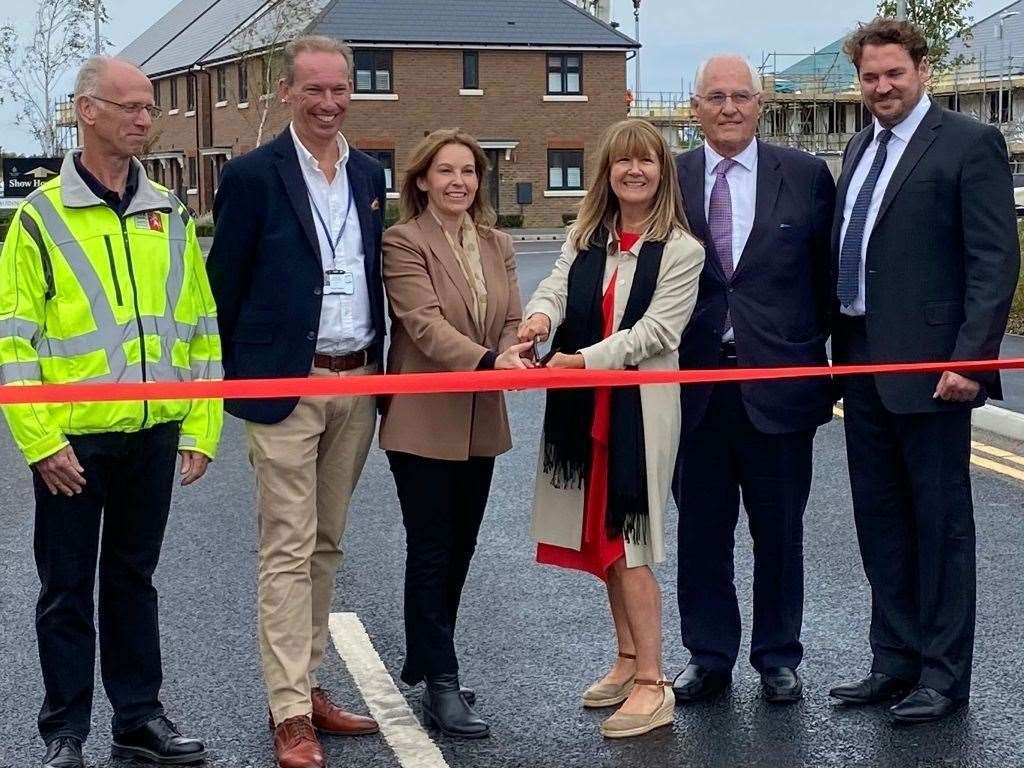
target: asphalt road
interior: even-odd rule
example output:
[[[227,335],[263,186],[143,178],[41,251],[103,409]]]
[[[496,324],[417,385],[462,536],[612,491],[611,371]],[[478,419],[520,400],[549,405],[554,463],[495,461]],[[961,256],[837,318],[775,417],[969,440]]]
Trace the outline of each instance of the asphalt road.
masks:
[[[1024,482],[981,470],[974,474],[979,561],[978,635],[971,708],[942,724],[899,730],[888,723],[883,708],[846,709],[828,703],[828,685],[867,669],[867,592],[854,537],[841,424],[837,421],[818,432],[814,485],[806,517],[805,700],[790,707],[772,707],[761,700],[757,675],[740,659],[732,692],[719,701],[678,709],[674,727],[626,743],[604,741],[596,729],[605,712],[585,712],[578,705],[579,693],[605,670],[615,652],[602,587],[590,576],[535,566],[527,528],[543,395],[529,391],[508,395],[516,447],[498,461],[491,501],[467,587],[458,640],[465,682],[478,690],[480,712],[492,722],[493,738],[479,742],[437,741],[450,768],[652,768],[656,766],[810,768],[841,766],[904,768],[942,767],[1015,768],[1024,765],[1024,594]],[[256,533],[252,485],[240,422],[230,419],[220,457],[200,484],[177,492],[157,581],[161,594],[166,708],[185,730],[207,738],[214,767],[273,766],[255,634]],[[3,430],[0,439],[0,461],[7,468],[0,485],[0,767],[36,765],[42,751],[34,726],[42,692],[32,625],[37,583],[32,560],[32,505],[29,475]],[[393,484],[382,453],[373,451],[353,501],[334,611],[356,611],[388,671],[397,678],[402,652],[401,589],[405,541]],[[326,740],[329,766],[396,768],[400,765],[382,736]],[[673,675],[685,662],[675,608],[675,547],[669,547],[669,560],[655,570],[664,590],[666,672]],[[109,759],[109,710],[98,681],[92,735],[86,751],[91,765],[126,765]],[[550,267],[554,246],[525,243],[519,247],[521,284],[527,293]],[[338,700],[365,712],[349,672],[331,649],[323,678]],[[746,625],[750,618],[751,544],[742,525],[737,532],[737,582]],[[419,691],[399,686],[417,714]],[[668,541],[675,541],[675,509],[668,514]],[[1024,446],[998,443],[1003,448],[1024,454]]]

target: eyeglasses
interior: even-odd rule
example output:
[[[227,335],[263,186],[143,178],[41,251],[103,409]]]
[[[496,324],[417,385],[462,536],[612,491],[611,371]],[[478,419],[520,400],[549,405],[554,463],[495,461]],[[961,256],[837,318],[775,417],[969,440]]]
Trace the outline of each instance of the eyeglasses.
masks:
[[[743,107],[751,103],[756,97],[756,95],[748,92],[741,91],[729,94],[718,92],[714,92],[705,96],[697,96],[702,100],[717,108],[723,108],[727,100],[731,100],[734,106]]]
[[[153,104],[133,103],[121,103],[90,94],[89,98],[114,106],[127,115],[136,115],[145,110],[151,118],[158,118],[162,113],[162,108]]]

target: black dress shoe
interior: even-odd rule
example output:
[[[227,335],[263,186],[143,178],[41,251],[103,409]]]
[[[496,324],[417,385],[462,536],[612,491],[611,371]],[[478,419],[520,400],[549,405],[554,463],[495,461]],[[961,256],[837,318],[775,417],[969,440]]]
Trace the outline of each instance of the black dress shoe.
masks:
[[[82,755],[82,745],[80,740],[73,737],[66,736],[55,738],[47,744],[46,754],[41,768],[84,768],[85,764]]]
[[[942,719],[960,709],[966,705],[967,699],[951,699],[931,688],[923,686],[918,686],[904,699],[890,708],[895,720],[900,723],[910,724],[931,722]]]
[[[436,728],[446,736],[468,739],[481,739],[489,736],[489,725],[476,714],[460,687],[457,675],[439,675],[426,678],[426,687],[421,701],[424,725],[429,728]]]
[[[829,695],[848,704],[870,704],[882,702],[906,696],[913,686],[906,681],[878,672],[871,672],[868,676],[860,680],[844,683],[830,689]]]
[[[160,716],[133,730],[115,735],[112,746],[112,756],[126,758],[138,757],[153,762],[173,765],[200,762],[208,756],[204,745],[201,741],[183,736],[168,718]]]
[[[797,701],[802,698],[802,682],[795,669],[785,667],[765,668],[761,673],[761,679],[762,687],[766,700],[772,703],[788,703]]]
[[[731,684],[731,673],[711,670],[696,664],[690,663],[676,678],[673,685],[673,690],[677,704],[693,702],[716,695],[727,689]]]

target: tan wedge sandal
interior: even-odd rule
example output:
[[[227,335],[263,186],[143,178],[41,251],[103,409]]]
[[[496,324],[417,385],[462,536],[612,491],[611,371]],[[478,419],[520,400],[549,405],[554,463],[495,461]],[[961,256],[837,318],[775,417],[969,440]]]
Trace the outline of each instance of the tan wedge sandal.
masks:
[[[583,708],[604,708],[618,705],[627,699],[634,686],[634,675],[620,685],[597,682],[586,690],[582,698]],[[635,661],[636,655],[623,653],[619,653],[617,657]]]
[[[633,679],[634,685],[642,685],[660,687],[663,692],[663,703],[650,714],[624,714],[618,711],[602,723],[600,728],[602,735],[608,738],[625,738],[639,736],[664,726],[672,724],[674,719],[675,699],[672,689],[672,681],[662,680]]]

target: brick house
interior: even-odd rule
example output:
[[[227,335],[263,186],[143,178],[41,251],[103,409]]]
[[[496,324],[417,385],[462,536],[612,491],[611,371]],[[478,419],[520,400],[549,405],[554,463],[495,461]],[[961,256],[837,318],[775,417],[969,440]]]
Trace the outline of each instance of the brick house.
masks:
[[[564,214],[572,214],[589,180],[588,167],[603,129],[627,115],[626,62],[639,46],[632,40],[567,0],[378,0],[370,4],[356,0],[321,0],[303,31],[345,39],[355,51],[354,96],[343,131],[353,145],[374,155],[388,170],[389,198],[397,198],[404,165],[415,144],[431,129],[459,126],[478,137],[490,160],[489,191],[500,215],[523,214],[526,227],[561,226]],[[275,7],[290,2],[289,15],[299,0],[184,0],[122,51],[121,56],[138,64],[154,83],[157,102],[163,108],[144,159],[155,178],[173,188],[198,212],[211,209],[220,170],[228,159],[269,140],[286,126],[287,116],[274,93],[281,43],[289,38],[271,16]]]

